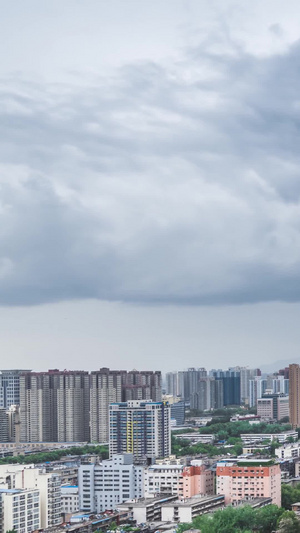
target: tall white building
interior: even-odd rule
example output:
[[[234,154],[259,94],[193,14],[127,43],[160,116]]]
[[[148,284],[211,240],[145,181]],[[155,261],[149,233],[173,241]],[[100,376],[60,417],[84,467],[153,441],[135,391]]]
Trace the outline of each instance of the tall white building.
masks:
[[[178,372],[169,372],[167,373],[166,374],[166,394],[171,395],[175,397],[183,395],[182,394],[182,389],[180,381],[180,373]]]
[[[132,453],[135,458],[142,458],[147,457],[152,459],[157,458],[168,457],[171,452],[170,409],[170,405],[166,402],[141,401],[135,400],[110,405],[110,424],[109,445],[110,457],[119,453]]]
[[[40,494],[38,488],[26,489],[16,489],[0,488],[0,506],[1,512],[0,517],[0,533],[5,533],[13,530],[17,533],[29,533],[37,530],[41,528],[40,517]]]
[[[60,524],[62,520],[61,517],[61,480],[59,474],[53,473],[46,473],[37,468],[19,470],[16,475],[15,482],[15,486],[19,488],[23,486],[28,487],[37,487],[40,492],[41,527],[44,528],[55,526]]]
[[[259,376],[257,376],[253,378],[255,379],[250,380],[249,383],[249,406],[252,407],[256,406],[257,402],[257,399],[262,397],[264,393],[267,388],[267,379],[263,379]]]
[[[39,500],[41,529],[61,524],[61,501],[60,476],[55,473],[46,473],[42,470],[38,468],[34,468],[30,465],[11,464],[9,465],[0,465],[0,488],[17,489],[31,489],[35,488],[39,490]]]
[[[118,454],[109,459],[100,463],[81,465],[78,472],[79,492],[79,504],[81,510],[99,513],[109,509],[115,509],[118,504],[130,499],[143,497],[144,489],[144,468],[133,464],[133,454]]]

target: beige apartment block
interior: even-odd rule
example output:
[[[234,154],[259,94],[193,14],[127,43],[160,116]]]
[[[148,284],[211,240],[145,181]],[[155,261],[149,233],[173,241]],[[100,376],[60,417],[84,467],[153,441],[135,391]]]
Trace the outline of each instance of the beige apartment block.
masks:
[[[255,498],[268,497],[272,498],[272,503],[281,506],[281,473],[279,464],[273,464],[268,460],[261,459],[259,462],[256,460],[238,461],[235,463],[226,463],[221,462],[217,464],[216,479],[216,490],[218,495],[225,494],[225,504],[235,504],[242,500],[251,500]]]
[[[13,530],[17,533],[29,533],[37,530],[41,528],[40,513],[40,494],[38,488],[26,489],[16,489],[0,488],[0,504],[1,510],[0,533],[5,533]]]

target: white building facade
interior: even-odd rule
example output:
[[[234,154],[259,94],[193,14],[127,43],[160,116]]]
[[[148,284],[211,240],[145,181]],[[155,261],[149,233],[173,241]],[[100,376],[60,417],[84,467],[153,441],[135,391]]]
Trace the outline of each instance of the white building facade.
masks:
[[[16,489],[0,488],[0,495],[1,516],[0,523],[0,533],[5,533],[8,531],[13,530],[17,533],[28,533],[40,529],[40,495],[38,489]]]
[[[62,513],[75,513],[79,511],[79,490],[77,485],[62,485],[61,488],[61,507]]]
[[[283,459],[291,459],[300,457],[300,441],[296,441],[298,442],[283,444],[285,445],[280,447],[275,450],[275,454],[278,458]]]
[[[45,528],[55,526],[61,524],[61,490],[60,488],[61,482],[59,474],[53,473],[45,473],[42,469],[36,468],[31,465],[10,464],[12,465],[0,465],[0,488],[13,490],[18,489],[38,489],[39,493],[40,521],[40,528]]]
[[[144,467],[133,465],[133,454],[116,454],[110,460],[105,460],[101,463],[81,465],[78,472],[79,502],[80,510],[90,512],[100,513],[106,510],[116,509],[117,505],[127,500],[143,497],[144,491]]]

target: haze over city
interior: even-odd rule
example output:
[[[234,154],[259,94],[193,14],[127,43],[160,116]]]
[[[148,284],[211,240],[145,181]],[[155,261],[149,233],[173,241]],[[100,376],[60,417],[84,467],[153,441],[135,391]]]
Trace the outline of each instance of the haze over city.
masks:
[[[184,0],[140,2],[135,0],[41,2],[29,0],[25,3],[5,3],[0,22],[3,44],[0,50],[1,145],[0,150],[0,324],[3,368],[72,368],[93,369],[101,367],[173,370],[191,366],[224,367],[235,365],[271,365],[274,361],[299,362],[300,235],[299,174],[299,20],[294,16],[299,2],[268,0],[257,2]]]

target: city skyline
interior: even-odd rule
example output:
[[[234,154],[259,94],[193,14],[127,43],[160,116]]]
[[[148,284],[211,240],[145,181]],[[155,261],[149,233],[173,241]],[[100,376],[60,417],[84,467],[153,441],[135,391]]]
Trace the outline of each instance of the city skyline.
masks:
[[[136,0],[88,1],[65,0],[63,10],[58,0],[46,4],[31,0],[22,5],[5,4],[0,29],[6,46],[0,50],[0,129],[2,141],[0,148],[0,331],[4,367],[52,368],[61,366],[88,370],[103,366],[122,368],[172,369],[204,365],[208,359],[213,367],[242,365],[259,366],[282,360],[298,363],[300,298],[299,109],[297,84],[300,38],[296,1],[256,0],[247,5],[235,0],[174,0],[171,5],[154,0],[148,4]]]

